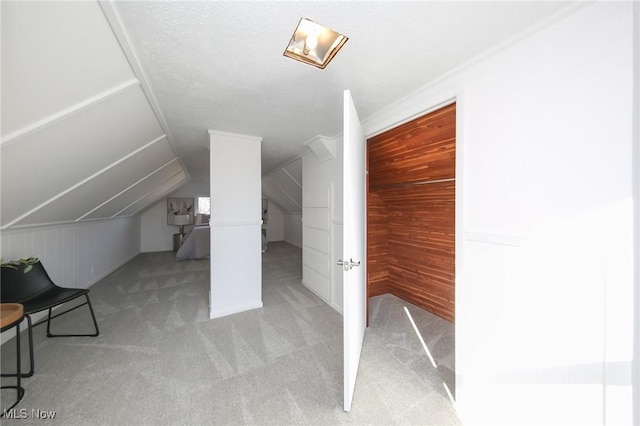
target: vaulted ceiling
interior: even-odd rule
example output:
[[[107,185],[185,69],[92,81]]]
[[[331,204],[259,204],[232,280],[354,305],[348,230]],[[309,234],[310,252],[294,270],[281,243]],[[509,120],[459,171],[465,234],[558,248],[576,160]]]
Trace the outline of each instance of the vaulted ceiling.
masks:
[[[278,186],[297,192],[290,178],[299,171],[291,160],[308,150],[306,143],[320,135],[339,136],[342,127],[341,92],[350,88],[363,119],[566,7],[564,2],[190,2],[105,1],[59,2],[24,2],[2,1],[0,228],[62,223],[133,215],[189,181],[209,181],[208,129],[263,137],[262,170],[268,183],[266,191],[279,192]],[[282,56],[299,18],[306,17],[346,34],[350,39],[327,69],[320,70]],[[291,194],[281,197],[281,205],[291,202]]]
[[[2,71],[1,222],[2,229],[42,224],[61,223],[126,216],[134,214],[186,182],[189,178],[143,88],[140,79],[133,70],[97,2],[2,2]]]

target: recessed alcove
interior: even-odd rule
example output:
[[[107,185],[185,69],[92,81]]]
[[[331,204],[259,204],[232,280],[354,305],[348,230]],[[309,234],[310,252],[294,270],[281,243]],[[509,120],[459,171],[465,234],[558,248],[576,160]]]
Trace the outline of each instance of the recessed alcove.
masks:
[[[455,187],[456,107],[454,103],[374,137],[368,141],[368,285],[369,297],[387,293],[393,294],[453,323],[455,312]]]

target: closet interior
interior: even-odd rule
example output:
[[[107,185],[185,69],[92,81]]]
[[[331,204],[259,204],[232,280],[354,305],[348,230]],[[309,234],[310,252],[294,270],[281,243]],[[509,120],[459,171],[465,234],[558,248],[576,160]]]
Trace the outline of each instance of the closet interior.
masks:
[[[368,297],[389,293],[454,323],[455,309],[455,183],[456,125],[456,105],[454,103],[369,139],[367,144],[368,164],[367,220]]]

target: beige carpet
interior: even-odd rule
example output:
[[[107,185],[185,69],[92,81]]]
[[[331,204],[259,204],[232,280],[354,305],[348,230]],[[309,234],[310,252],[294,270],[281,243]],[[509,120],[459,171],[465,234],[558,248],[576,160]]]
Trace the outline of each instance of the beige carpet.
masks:
[[[370,300],[371,325],[367,330],[351,413],[342,412],[342,317],[301,285],[301,250],[285,243],[271,243],[263,258],[263,308],[213,320],[208,320],[209,260],[176,262],[171,252],[142,254],[91,288],[91,295],[102,334],[96,338],[46,338],[44,325],[35,329],[36,374],[22,381],[27,393],[14,414],[24,419],[3,419],[2,424],[174,424],[460,424],[444,384],[454,393],[453,325],[389,294]],[[88,328],[88,312],[81,308],[55,322],[55,331]],[[2,371],[14,368],[14,339],[2,346]],[[432,364],[405,311],[406,305],[436,364]],[[55,419],[44,421],[33,417],[38,412],[55,411]],[[14,395],[2,391],[3,408]]]

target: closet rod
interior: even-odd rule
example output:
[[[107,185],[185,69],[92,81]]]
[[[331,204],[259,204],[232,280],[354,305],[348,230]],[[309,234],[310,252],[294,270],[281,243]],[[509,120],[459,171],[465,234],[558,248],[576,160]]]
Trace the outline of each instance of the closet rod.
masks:
[[[371,187],[372,190],[376,190],[392,188],[407,187],[412,186],[432,184],[439,183],[455,181],[455,178],[444,178],[446,179],[431,180],[414,182],[400,183],[396,184],[392,184],[381,186]]]

